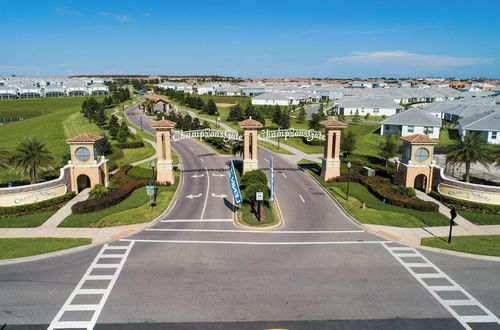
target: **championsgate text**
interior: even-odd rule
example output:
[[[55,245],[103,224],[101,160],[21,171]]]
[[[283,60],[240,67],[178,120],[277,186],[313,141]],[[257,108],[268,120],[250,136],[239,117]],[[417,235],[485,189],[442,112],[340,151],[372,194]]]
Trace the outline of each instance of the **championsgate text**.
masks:
[[[172,136],[172,141],[176,142],[184,139],[199,138],[201,139],[206,138],[222,138],[226,142],[232,140],[243,141],[243,137],[240,133],[220,130],[213,130],[208,128],[203,130],[181,131],[175,131]],[[304,138],[308,141],[312,141],[314,139],[325,140],[325,135],[321,132],[316,131],[312,129],[307,130],[287,129],[283,130],[279,129],[274,131],[266,130],[262,131],[258,136],[258,139],[263,140],[263,139],[282,138],[286,139],[289,138],[300,137]]]

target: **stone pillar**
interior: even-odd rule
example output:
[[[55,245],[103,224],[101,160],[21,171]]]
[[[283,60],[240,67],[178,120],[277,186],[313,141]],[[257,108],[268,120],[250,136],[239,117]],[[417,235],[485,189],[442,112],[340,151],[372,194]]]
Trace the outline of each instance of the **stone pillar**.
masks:
[[[244,138],[243,163],[243,174],[249,171],[258,169],[257,147],[258,145],[258,129],[263,126],[259,121],[254,120],[250,117],[249,119],[239,122],[239,126],[244,129],[243,140]]]
[[[175,127],[176,123],[163,119],[154,123],[151,127],[156,130],[156,135],[157,141],[156,145],[157,163],[157,182],[160,184],[173,184],[175,181],[175,177],[173,171],[173,163],[171,151],[171,129]]]
[[[341,129],[347,127],[347,124],[336,120],[331,119],[320,122],[320,124],[325,127],[325,133],[326,137],[324,149],[324,155],[322,159],[322,164],[321,177],[326,181],[333,178],[340,176],[340,151]]]

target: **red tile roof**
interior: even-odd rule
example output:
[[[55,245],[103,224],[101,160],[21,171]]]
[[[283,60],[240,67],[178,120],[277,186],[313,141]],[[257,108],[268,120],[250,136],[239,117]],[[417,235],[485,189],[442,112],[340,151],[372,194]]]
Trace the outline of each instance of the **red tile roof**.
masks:
[[[320,124],[325,127],[345,127],[349,126],[345,123],[334,119],[330,119],[322,121],[321,120]]]
[[[401,140],[413,143],[432,144],[436,144],[439,142],[435,140],[428,137],[428,136],[421,134],[412,134],[414,135],[410,135],[401,137]]]
[[[251,118],[238,122],[239,126],[243,128],[248,127],[261,127],[264,125],[258,121],[255,120],[250,117]]]
[[[77,143],[81,142],[90,143],[95,142],[103,138],[103,136],[100,136],[87,133],[86,133],[67,139],[66,142],[72,143]]]
[[[172,121],[164,119],[161,119],[161,120],[154,122],[151,126],[151,127],[156,128],[174,128],[176,125],[176,123]]]

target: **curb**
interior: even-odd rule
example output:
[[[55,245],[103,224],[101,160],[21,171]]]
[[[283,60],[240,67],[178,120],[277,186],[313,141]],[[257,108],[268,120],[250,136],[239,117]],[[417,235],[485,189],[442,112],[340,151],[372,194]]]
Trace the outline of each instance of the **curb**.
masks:
[[[271,226],[255,227],[249,226],[241,223],[238,219],[238,212],[235,212],[234,208],[233,210],[233,224],[235,227],[249,231],[272,231],[282,229],[285,225],[285,221],[280,208],[276,195],[275,196],[275,200],[277,209],[278,217],[279,220],[277,224]],[[234,197],[233,199],[233,206],[234,204]]]

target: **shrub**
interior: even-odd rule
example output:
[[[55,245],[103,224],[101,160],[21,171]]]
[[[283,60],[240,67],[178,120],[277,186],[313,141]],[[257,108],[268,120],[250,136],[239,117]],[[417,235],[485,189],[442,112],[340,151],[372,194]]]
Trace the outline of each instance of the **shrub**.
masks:
[[[126,198],[136,189],[146,186],[151,181],[143,179],[136,179],[127,175],[127,173],[132,167],[131,165],[127,165],[120,168],[116,173],[113,178],[116,182],[114,190],[110,193],[101,197],[96,198],[80,202],[72,206],[72,214],[80,214],[92,212],[103,209],[118,204]]]
[[[264,172],[260,170],[253,170],[244,174],[241,178],[240,186],[241,186],[243,190],[247,186],[254,183],[260,183],[266,186],[267,186],[267,178]]]
[[[16,206],[4,207],[0,207],[0,217],[7,217],[24,215],[34,213],[51,210],[57,210],[60,206],[60,204],[64,203],[71,199],[76,195],[75,192],[69,192],[65,194],[51,199],[50,199],[34,203]]]
[[[144,142],[142,141],[131,141],[129,142],[119,143],[116,145],[120,148],[140,148],[144,146]]]
[[[416,193],[414,189],[410,187],[406,187],[398,185],[393,185],[392,188],[395,191],[399,193],[408,197],[415,197],[416,195]]]
[[[448,207],[454,206],[459,209],[466,210],[474,212],[478,212],[494,214],[500,214],[500,205],[495,205],[479,203],[463,200],[453,198],[439,193],[434,191],[432,191],[428,194],[432,197],[442,202]]]
[[[256,197],[256,192],[263,192],[264,202],[267,204],[269,197],[269,189],[267,185],[263,184],[260,182],[254,182],[250,184],[243,190],[242,194],[245,201],[251,204],[253,204],[257,201],[255,199]]]
[[[96,184],[91,190],[89,193],[89,199],[93,199],[96,198],[101,197],[108,194],[112,191],[112,189],[101,184]]]
[[[385,200],[385,202],[391,205],[428,212],[437,212],[439,208],[437,203],[421,200],[415,197],[410,197],[399,192],[393,189],[393,185],[385,178],[378,176],[369,177],[358,175],[353,175],[350,179],[353,182],[358,182],[362,184],[374,195],[381,200]],[[348,176],[341,176],[329,181],[345,182],[349,180]]]

